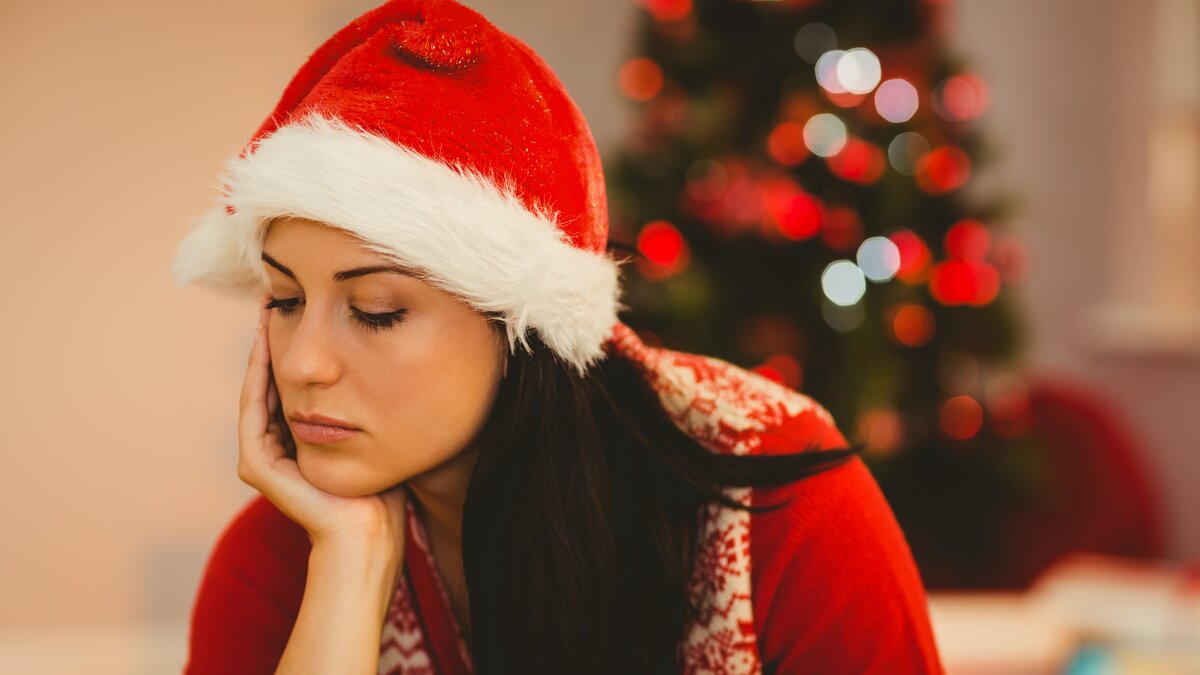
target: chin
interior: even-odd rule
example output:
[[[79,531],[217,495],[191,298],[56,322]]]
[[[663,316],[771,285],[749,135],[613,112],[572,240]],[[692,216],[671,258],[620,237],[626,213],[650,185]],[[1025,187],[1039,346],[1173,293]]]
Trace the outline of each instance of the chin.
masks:
[[[354,458],[322,448],[315,448],[302,443],[297,443],[297,462],[301,475],[310,483],[322,491],[341,497],[351,498],[372,495],[386,490],[403,481],[403,478],[394,479],[384,476],[382,472]]]

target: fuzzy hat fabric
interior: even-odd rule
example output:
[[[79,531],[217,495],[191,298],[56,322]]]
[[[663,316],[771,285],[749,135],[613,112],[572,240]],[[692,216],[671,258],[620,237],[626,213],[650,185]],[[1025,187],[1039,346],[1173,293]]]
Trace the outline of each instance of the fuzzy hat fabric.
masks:
[[[225,163],[222,198],[182,240],[171,272],[178,286],[193,283],[229,294],[256,296],[269,286],[260,256],[269,220],[282,216],[304,217],[347,230],[373,250],[422,273],[429,282],[506,321],[509,345],[529,348],[526,331],[535,330],[546,345],[581,374],[602,357],[621,308],[619,262],[605,255],[608,227],[604,181],[600,160],[589,128],[557,77],[527,45],[498,29],[478,13],[450,0],[391,0],[356,19],[320,46],[294,76],[275,108],[240,153]]]

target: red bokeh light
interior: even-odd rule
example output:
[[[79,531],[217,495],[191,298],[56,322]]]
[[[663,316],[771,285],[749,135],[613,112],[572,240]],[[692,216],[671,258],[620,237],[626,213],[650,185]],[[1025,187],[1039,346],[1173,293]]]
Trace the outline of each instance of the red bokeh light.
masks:
[[[877,407],[865,411],[857,425],[858,436],[866,443],[865,451],[878,456],[887,456],[895,453],[903,441],[903,423],[897,411],[891,408]]]
[[[932,255],[928,247],[918,235],[910,230],[899,230],[889,235],[889,239],[896,245],[900,253],[900,266],[897,272],[897,276],[901,281],[910,285],[922,284],[928,277],[929,266],[932,259]]]
[[[787,178],[777,178],[764,182],[762,189],[766,213],[774,223],[778,232],[788,239],[799,240],[810,238],[819,232],[823,219],[822,214],[823,206],[816,198],[803,191],[795,182]]]
[[[677,21],[686,18],[692,9],[692,0],[639,0],[639,5],[648,11],[656,20],[664,22]]]
[[[956,305],[966,303],[976,295],[976,280],[969,265],[962,261],[950,260],[938,264],[934,269],[930,282],[930,292],[937,301],[945,305]]]
[[[943,83],[938,99],[937,112],[944,118],[951,121],[964,121],[981,116],[988,104],[988,87],[981,77],[975,74],[965,73],[950,78]]]
[[[886,166],[886,161],[883,151],[877,146],[861,139],[851,137],[841,151],[831,157],[827,161],[832,172],[843,179],[862,184],[870,184],[876,182],[882,175]]]
[[[932,194],[940,194],[959,188],[967,181],[971,173],[971,161],[964,151],[954,146],[943,146],[930,151],[918,160],[916,177],[918,186],[923,190]]]
[[[820,90],[829,101],[842,108],[854,108],[860,105],[868,96],[868,94],[858,94],[850,92],[831,92],[821,86]]]
[[[981,306],[988,304],[996,298],[1000,289],[999,273],[991,264],[981,261],[948,260],[937,265],[930,280],[930,292],[937,301],[945,305],[967,304]]]
[[[776,354],[768,358],[763,365],[764,367],[772,370],[781,377],[780,382],[790,388],[798,390],[801,385],[802,379],[802,367],[798,361],[790,355],[784,354]]]
[[[825,244],[830,248],[836,251],[849,251],[857,248],[863,239],[863,225],[858,213],[852,208],[844,206],[837,206],[828,209],[822,231],[822,237]]]
[[[1022,282],[1029,272],[1030,262],[1030,253],[1025,243],[1016,237],[1008,236],[997,239],[992,252],[992,261],[1000,274],[1004,283],[1012,284]]]
[[[640,253],[653,264],[649,265],[639,265],[639,270],[649,278],[657,280],[671,276],[686,267],[690,257],[686,242],[679,231],[669,221],[657,220],[646,224],[638,234],[636,245]]]
[[[775,161],[784,166],[794,166],[803,162],[809,155],[809,151],[804,141],[802,125],[794,122],[786,122],[776,126],[769,136],[767,142],[768,152]]]
[[[773,381],[780,384],[784,383],[782,374],[770,366],[766,365],[760,365],[752,369],[753,372]]]
[[[974,437],[982,429],[983,419],[983,413],[982,408],[974,398],[964,395],[950,397],[942,406],[940,416],[941,427],[946,434],[955,440],[967,440]]]
[[[919,347],[928,343],[935,331],[935,323],[933,315],[927,308],[919,304],[905,304],[894,309],[890,314],[891,319],[890,324],[891,332],[898,343],[910,347]]]
[[[944,240],[944,246],[947,256],[960,260],[982,260],[988,253],[991,243],[990,230],[982,223],[976,220],[964,219],[956,223],[948,230]]]
[[[624,64],[619,72],[619,84],[623,92],[630,98],[636,101],[646,101],[656,97],[663,87],[664,78],[661,68],[652,60],[642,57],[631,59]]]
[[[974,306],[984,306],[994,301],[998,295],[1001,287],[999,274],[995,267],[985,262],[969,262],[976,279],[976,293],[968,302]]]

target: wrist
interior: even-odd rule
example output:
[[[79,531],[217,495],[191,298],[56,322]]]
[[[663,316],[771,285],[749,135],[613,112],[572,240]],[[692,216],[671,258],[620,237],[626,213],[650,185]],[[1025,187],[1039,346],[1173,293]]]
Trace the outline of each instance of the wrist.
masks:
[[[403,557],[393,542],[375,542],[354,538],[314,540],[309,557],[308,574],[309,584],[320,579],[319,583],[330,584],[353,594],[374,599],[381,616],[385,615],[394,595],[403,566]]]

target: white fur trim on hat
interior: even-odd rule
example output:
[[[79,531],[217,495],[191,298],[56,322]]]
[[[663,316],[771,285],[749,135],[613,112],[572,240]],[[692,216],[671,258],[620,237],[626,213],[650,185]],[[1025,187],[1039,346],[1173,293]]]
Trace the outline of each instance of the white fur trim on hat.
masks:
[[[506,322],[510,350],[519,343],[528,350],[526,330],[535,329],[545,344],[581,373],[605,355],[601,346],[610,335],[620,309],[620,261],[573,246],[556,224],[556,215],[524,206],[510,185],[497,185],[478,172],[438,162],[374,134],[355,129],[338,120],[312,114],[263,138],[244,155],[227,160],[222,180],[227,193],[221,205],[209,211],[181,243],[171,272],[178,286],[192,283],[239,295],[262,293],[269,286],[261,255],[267,224],[273,217],[296,216],[341,228],[361,237],[367,247],[426,274],[427,281],[458,296],[481,312],[497,312]]]

